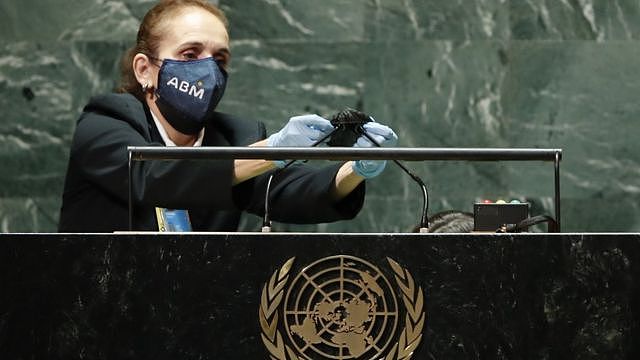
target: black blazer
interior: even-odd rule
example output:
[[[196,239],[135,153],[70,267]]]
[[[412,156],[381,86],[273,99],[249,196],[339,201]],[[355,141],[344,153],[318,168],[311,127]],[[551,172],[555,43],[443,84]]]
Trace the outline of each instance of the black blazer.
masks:
[[[111,94],[92,98],[80,117],[73,137],[65,183],[59,225],[59,232],[110,232],[128,229],[128,159],[127,146],[165,146],[147,106],[130,94]],[[157,223],[154,210],[156,206],[175,209],[188,209],[194,231],[237,231],[241,211],[247,211],[259,215],[263,214],[263,199],[268,173],[232,187],[233,160],[183,161],[155,161],[135,162],[133,168],[134,230],[157,231]],[[317,223],[353,218],[360,211],[364,198],[364,183],[338,204],[331,202],[329,195],[339,164],[324,167],[294,166],[284,170],[275,178],[271,188],[271,218],[277,221],[293,223]],[[216,112],[212,119],[206,124],[203,146],[245,146],[266,138],[265,126],[261,123]]]

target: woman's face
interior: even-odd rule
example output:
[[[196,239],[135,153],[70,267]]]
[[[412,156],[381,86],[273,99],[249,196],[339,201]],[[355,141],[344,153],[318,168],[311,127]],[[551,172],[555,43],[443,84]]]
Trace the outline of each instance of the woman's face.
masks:
[[[188,7],[180,12],[174,17],[162,24],[161,30],[164,35],[159,43],[157,57],[161,59],[190,60],[212,57],[217,60],[220,65],[226,69],[230,61],[231,56],[229,48],[229,36],[223,23],[214,15],[203,9],[195,7]],[[157,67],[153,78],[157,80]]]

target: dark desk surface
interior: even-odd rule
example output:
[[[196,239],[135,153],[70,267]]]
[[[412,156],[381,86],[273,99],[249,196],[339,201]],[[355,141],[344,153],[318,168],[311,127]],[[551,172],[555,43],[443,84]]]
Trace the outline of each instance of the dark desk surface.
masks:
[[[265,345],[260,318],[275,326],[273,333],[283,336],[279,343],[314,359],[323,358],[314,350],[335,351],[334,358],[352,359],[354,347],[335,345],[336,338],[327,335],[353,335],[365,328],[376,344],[361,359],[389,353],[402,335],[409,337],[408,326],[422,328],[422,337],[412,359],[635,359],[640,357],[640,234],[314,234],[4,234],[0,238],[0,359],[266,359],[279,356]],[[378,299],[374,306],[398,310],[387,322],[376,322],[381,312],[345,331],[344,325],[350,325],[348,293],[365,300]],[[291,315],[299,304],[308,309],[323,342],[316,344],[299,334],[304,318]],[[325,291],[325,298],[342,298],[342,308],[331,313],[333,320],[319,314],[317,296]],[[405,316],[418,308],[425,314],[423,326]],[[271,318],[258,311],[266,305],[272,306]],[[275,274],[282,274],[271,285],[283,285],[280,289],[267,286]],[[346,283],[369,290],[346,291]],[[344,284],[333,275],[344,274]],[[394,352],[389,358],[403,358]]]

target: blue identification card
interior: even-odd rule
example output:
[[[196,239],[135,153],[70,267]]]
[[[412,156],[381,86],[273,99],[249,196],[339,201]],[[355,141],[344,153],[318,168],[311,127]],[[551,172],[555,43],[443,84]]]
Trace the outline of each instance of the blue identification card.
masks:
[[[188,232],[192,231],[192,229],[189,217],[187,210],[181,210],[161,208],[156,208],[156,212],[158,224],[159,232]]]

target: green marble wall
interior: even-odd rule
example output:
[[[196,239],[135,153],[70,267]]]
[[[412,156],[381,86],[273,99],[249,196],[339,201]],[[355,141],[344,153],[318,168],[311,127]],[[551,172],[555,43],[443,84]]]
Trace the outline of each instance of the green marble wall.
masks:
[[[442,147],[563,147],[562,176],[563,226],[565,231],[640,231],[640,154],[635,135],[640,133],[640,106],[635,99],[640,92],[640,65],[640,2],[633,0],[295,0],[220,0],[220,4],[230,18],[233,56],[230,85],[220,110],[264,120],[271,132],[277,130],[291,115],[312,112],[328,116],[345,107],[358,107],[397,130],[401,146]],[[0,126],[0,232],[55,231],[68,147],[77,115],[89,97],[115,87],[119,56],[134,37],[138,21],[153,1],[138,1],[6,0],[0,3],[0,105],[3,116]],[[532,201],[534,214],[553,213],[553,165],[546,163],[505,163],[427,162],[410,164],[429,184],[432,212],[447,209],[471,210],[473,201],[484,198],[520,198]],[[406,231],[417,222],[421,205],[418,188],[396,168],[391,165],[381,178],[371,182],[364,210],[355,221],[319,226],[321,231]],[[255,229],[256,220],[248,216],[245,229]],[[283,226],[279,229],[316,230]]]

